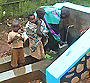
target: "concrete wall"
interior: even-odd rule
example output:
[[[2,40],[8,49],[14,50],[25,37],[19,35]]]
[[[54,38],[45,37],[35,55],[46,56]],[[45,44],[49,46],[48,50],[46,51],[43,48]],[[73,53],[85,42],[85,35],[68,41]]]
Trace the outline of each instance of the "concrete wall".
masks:
[[[34,80],[42,80],[43,82],[44,83],[45,83],[45,76],[42,72],[38,70],[39,71],[33,71],[35,72],[28,73],[24,75],[18,76],[14,78],[9,79],[4,81],[1,82],[3,83],[27,83]],[[14,69],[14,74],[15,72],[16,71],[17,73],[17,70],[15,70]],[[20,69],[21,71],[23,70],[21,69]],[[20,72],[18,72],[18,73],[19,73]],[[23,73],[24,73],[24,72],[23,71]]]
[[[71,28],[69,29],[68,42],[70,46],[80,35],[80,31],[78,30],[83,29],[83,30],[89,28],[90,26],[90,14],[86,13],[76,10],[68,8],[70,12],[70,16],[69,17],[65,19],[60,22],[59,30],[60,34],[61,32],[62,40],[65,40],[66,29],[67,29],[66,25],[68,24],[72,25],[73,23],[74,27],[75,28]]]

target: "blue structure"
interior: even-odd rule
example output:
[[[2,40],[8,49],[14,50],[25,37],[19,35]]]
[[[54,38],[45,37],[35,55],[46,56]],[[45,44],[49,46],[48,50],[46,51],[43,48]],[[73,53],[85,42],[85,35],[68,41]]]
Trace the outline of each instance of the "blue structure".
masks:
[[[85,33],[74,43],[72,43],[74,44],[70,46],[62,55],[49,66],[46,70],[46,77],[47,83],[60,83],[60,80],[63,75],[67,72],[81,59],[90,49],[90,29]]]
[[[68,48],[62,55],[49,66],[46,70],[46,79],[47,83],[60,83],[60,79],[62,78],[64,74],[68,72],[80,59],[90,50],[90,29],[88,29],[81,37]],[[83,12],[88,13],[90,14],[90,7],[86,7],[74,4],[67,2],[63,3],[56,3],[54,6],[58,8],[62,8],[63,6],[73,9],[78,10]]]

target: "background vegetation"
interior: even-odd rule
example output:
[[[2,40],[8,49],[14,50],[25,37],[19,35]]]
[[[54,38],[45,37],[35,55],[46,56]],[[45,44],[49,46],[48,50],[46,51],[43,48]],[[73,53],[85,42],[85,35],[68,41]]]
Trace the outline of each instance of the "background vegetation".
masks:
[[[55,5],[53,4],[58,3],[61,2],[59,3],[64,2],[70,2],[76,4],[85,6],[90,7],[90,0],[25,0],[24,2],[20,2],[11,4],[6,4],[2,5],[2,3],[6,3],[18,1],[23,1],[21,0],[0,0],[0,17],[1,19],[4,18],[6,19],[10,17],[12,18],[15,17],[27,17],[28,13],[30,13],[35,12],[36,8],[40,6]],[[3,16],[3,12],[5,9],[6,14],[4,15]]]

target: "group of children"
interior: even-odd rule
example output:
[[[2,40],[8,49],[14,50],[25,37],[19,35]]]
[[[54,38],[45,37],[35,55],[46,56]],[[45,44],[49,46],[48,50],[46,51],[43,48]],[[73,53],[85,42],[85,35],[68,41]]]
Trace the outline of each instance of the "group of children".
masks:
[[[43,8],[37,8],[36,10],[37,16],[37,17],[36,19],[34,14],[28,14],[28,22],[23,30],[26,32],[29,38],[29,44],[30,42],[29,46],[30,50],[30,55],[35,58],[39,59],[39,60],[47,58],[49,59],[53,59],[54,58],[49,55],[47,55],[51,53],[52,53],[56,54],[57,52],[51,50],[51,51],[48,52],[50,53],[46,54],[45,56],[45,52],[48,51],[43,48],[46,46],[48,47],[46,48],[49,49],[49,47],[47,45],[48,45],[48,37],[49,39],[48,32],[49,31],[48,28],[46,26],[45,22],[41,19],[43,19],[46,12],[45,11]],[[12,23],[12,30],[13,28],[12,32],[9,33],[8,38],[8,44],[11,44],[11,42],[13,46],[12,51],[11,62],[11,66],[15,68],[19,66],[23,66],[23,64],[25,61],[23,46],[24,40],[25,42],[24,35],[21,31],[20,33],[19,28],[20,28],[19,21],[17,20],[13,20]]]
[[[36,20],[35,17],[33,14],[29,14],[28,17],[29,25],[26,25],[26,28],[24,29],[27,33],[27,34],[29,37],[29,44],[30,42],[29,46],[30,50],[30,54],[31,56],[36,58],[39,59],[43,59],[45,58],[45,54],[43,45],[45,45],[44,41],[45,41],[47,37],[46,32],[47,32],[46,27],[44,23],[41,19],[44,17],[45,11],[41,9],[37,9],[36,12],[37,12],[37,16],[38,16]],[[12,49],[11,62],[11,66],[14,68],[18,68],[16,67],[20,66],[18,67],[23,66],[23,64],[25,61],[23,46],[23,44],[25,40],[24,35],[23,33],[19,31],[20,25],[18,20],[13,20],[12,23],[12,30],[8,35],[8,44],[12,44]]]

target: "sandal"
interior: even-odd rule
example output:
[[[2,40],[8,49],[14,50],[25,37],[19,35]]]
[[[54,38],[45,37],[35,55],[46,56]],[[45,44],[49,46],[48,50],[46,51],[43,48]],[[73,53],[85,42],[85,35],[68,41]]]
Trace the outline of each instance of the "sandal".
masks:
[[[54,58],[47,54],[45,55],[46,59],[52,59]]]
[[[59,48],[63,48],[64,47],[69,45],[67,44],[63,44],[62,47],[59,43]]]
[[[57,54],[57,52],[50,50],[51,51],[47,54]]]

